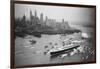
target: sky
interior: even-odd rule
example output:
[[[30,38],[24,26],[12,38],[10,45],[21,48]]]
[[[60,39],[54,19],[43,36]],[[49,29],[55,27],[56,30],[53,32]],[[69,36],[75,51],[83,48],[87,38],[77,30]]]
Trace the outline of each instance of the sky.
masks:
[[[49,16],[47,17],[51,19],[56,19],[56,21],[60,21],[61,22],[63,18],[65,21],[72,22],[76,22],[77,24],[80,23],[84,23],[85,24],[94,22],[94,15],[92,15],[96,13],[95,12],[93,8],[87,8],[73,7],[66,7],[58,6],[54,6],[44,5],[46,6],[42,5],[38,5],[26,4],[15,4],[15,17],[21,17],[25,14],[27,17],[28,19],[30,16],[30,9],[32,12],[34,16],[35,9],[37,12],[37,16],[40,17],[40,14],[43,13],[43,16],[45,20],[45,16]]]

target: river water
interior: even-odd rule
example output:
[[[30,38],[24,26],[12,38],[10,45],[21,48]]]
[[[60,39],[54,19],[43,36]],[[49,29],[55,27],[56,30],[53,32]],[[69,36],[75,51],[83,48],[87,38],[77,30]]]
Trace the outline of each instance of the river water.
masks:
[[[27,36],[23,38],[19,37],[16,37],[15,42],[15,65],[18,66],[32,65],[39,64],[48,64],[57,63],[55,64],[59,63],[63,63],[78,62],[82,62],[83,60],[82,61],[83,55],[82,53],[78,53],[71,56],[67,56],[63,58],[61,58],[58,56],[57,56],[53,58],[52,59],[50,54],[45,54],[43,53],[47,50],[43,47],[48,46],[49,49],[51,49],[51,46],[48,45],[51,43],[53,44],[58,43],[58,45],[60,45],[60,41],[61,42],[59,38],[59,36],[62,36],[59,34],[55,34],[57,35],[42,35],[40,38],[32,36],[33,35],[27,35]],[[35,42],[37,43],[33,44],[29,41],[32,40],[37,41]]]

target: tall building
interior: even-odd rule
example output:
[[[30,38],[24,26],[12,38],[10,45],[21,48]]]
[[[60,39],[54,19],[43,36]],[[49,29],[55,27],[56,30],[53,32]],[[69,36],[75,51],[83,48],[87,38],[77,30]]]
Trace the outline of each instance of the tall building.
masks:
[[[33,14],[32,16],[32,11],[30,9],[30,20],[32,23],[32,18]]]
[[[26,18],[25,13],[23,16],[23,19],[25,22]]]
[[[35,9],[35,15],[34,13],[36,19],[37,15],[37,11]]]
[[[30,24],[32,25],[36,25],[38,23],[39,19],[37,18],[37,14],[35,10],[35,14],[34,17],[31,10],[30,12]]]
[[[62,24],[61,22],[60,28],[66,30],[70,29],[70,27],[67,21],[64,21],[64,19],[62,19]]]
[[[46,15],[45,20],[45,25],[47,25],[48,17]]]
[[[64,19],[62,19],[62,23],[64,23]]]
[[[48,19],[48,17],[46,15],[46,20],[45,21],[49,20]]]
[[[43,23],[43,13],[41,13],[40,16],[40,22]]]

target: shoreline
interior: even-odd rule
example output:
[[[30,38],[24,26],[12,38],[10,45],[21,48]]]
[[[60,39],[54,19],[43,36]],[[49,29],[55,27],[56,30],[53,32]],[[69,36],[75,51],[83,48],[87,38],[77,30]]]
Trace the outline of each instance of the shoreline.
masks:
[[[22,32],[16,32],[15,30],[15,36],[24,37],[27,35],[32,35],[37,37],[41,37],[41,34],[43,34],[53,35],[58,34],[70,34],[82,32],[79,30],[65,30],[61,31],[57,30],[58,31],[36,31],[30,32],[28,31],[24,32],[26,31]]]

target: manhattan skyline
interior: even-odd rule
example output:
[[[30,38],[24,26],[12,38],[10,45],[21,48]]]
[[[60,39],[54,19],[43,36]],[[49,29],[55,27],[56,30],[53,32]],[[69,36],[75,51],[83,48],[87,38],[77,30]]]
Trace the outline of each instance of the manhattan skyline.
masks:
[[[51,19],[56,19],[56,21],[60,21],[61,22],[63,18],[65,21],[71,22],[75,22],[86,23],[93,23],[94,22],[94,18],[93,14],[95,13],[95,9],[94,11],[93,8],[84,8],[76,7],[78,8],[74,7],[66,7],[52,6],[37,5],[20,4],[15,4],[15,16],[16,18],[21,17],[24,15],[28,18],[30,17],[30,11],[32,11],[33,16],[34,14],[34,12],[37,11],[37,16],[40,17],[40,14],[43,13],[44,14],[43,18],[45,19],[46,16]]]

